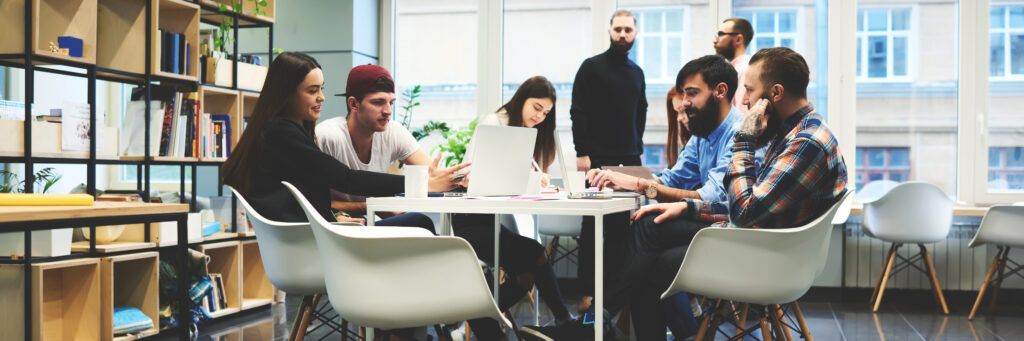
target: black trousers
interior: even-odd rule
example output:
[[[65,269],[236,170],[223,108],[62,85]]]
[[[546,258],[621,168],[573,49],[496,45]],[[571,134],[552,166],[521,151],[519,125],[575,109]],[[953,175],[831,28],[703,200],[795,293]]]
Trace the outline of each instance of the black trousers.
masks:
[[[676,275],[690,243],[698,231],[707,227],[707,223],[678,219],[656,224],[653,221],[656,215],[651,214],[634,223],[622,239],[606,239],[606,243],[619,242],[619,247],[609,248],[611,252],[606,252],[605,295],[605,306],[608,311],[617,312],[628,302],[637,338],[641,340],[664,340],[667,323],[665,319],[665,306],[660,297],[672,282]],[[687,325],[693,325],[692,316],[688,316]]]
[[[593,296],[594,292],[594,239],[594,222],[593,217],[585,216],[583,218],[581,235],[578,241],[579,250],[578,269],[578,277],[582,285],[584,296]],[[591,170],[605,166],[637,166],[641,165],[640,156],[591,156]],[[629,213],[619,213],[605,216],[604,221],[605,238],[616,238],[629,224]],[[608,254],[608,242],[605,246],[605,254]]]
[[[557,318],[567,317],[568,313],[552,268],[548,263],[543,246],[537,241],[518,234],[502,225],[499,237],[499,248],[500,266],[506,271],[506,281],[501,284],[498,303],[499,307],[503,312],[524,297],[535,284],[542,298]],[[476,214],[452,214],[452,224],[455,235],[466,240],[473,248],[479,260],[493,266],[494,262],[494,215]],[[498,322],[489,318],[469,320],[471,328],[480,340],[495,340],[502,337]],[[493,287],[493,275],[484,274],[488,284]],[[527,283],[517,283],[522,276],[533,279]]]

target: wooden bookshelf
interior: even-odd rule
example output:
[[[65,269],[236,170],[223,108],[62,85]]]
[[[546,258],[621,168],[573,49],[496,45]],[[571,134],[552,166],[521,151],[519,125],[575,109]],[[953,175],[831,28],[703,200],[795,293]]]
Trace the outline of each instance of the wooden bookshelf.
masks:
[[[181,157],[159,156],[151,156],[149,161],[158,162],[178,162],[183,163],[198,162],[200,159],[193,157]],[[145,160],[145,156],[121,156],[119,159],[123,161],[141,161]]]
[[[244,131],[243,126],[244,120],[250,118],[254,112],[255,107],[260,95],[261,94],[242,91],[240,98],[240,107],[241,119],[234,123],[233,124],[237,131],[241,132]],[[240,132],[234,136],[235,141],[234,142],[236,145],[241,136]]]
[[[132,340],[159,333],[159,255],[156,251],[101,258],[101,301],[102,339],[106,341],[113,340]],[[113,307],[128,306],[138,308],[154,321],[154,326],[148,330],[131,336],[124,336],[116,337],[113,333]]]
[[[199,61],[199,5],[181,0],[154,0],[152,10],[151,45],[152,53],[151,72],[155,76],[194,82],[198,79]],[[181,33],[185,36],[185,40],[190,44],[190,64],[184,75],[161,71],[160,61],[163,47],[159,30]]]
[[[30,332],[33,340],[101,340],[100,261],[94,257],[36,264],[31,265],[32,287],[31,303],[33,307],[31,320],[32,328]],[[24,340],[24,317],[22,307],[24,303],[24,266],[19,264],[2,264],[0,268],[0,305],[5,307],[4,319],[0,319],[0,340]]]
[[[241,291],[242,287],[241,258],[241,250],[240,243],[235,241],[221,243],[203,244],[199,245],[198,250],[211,258],[208,267],[208,273],[219,273],[223,277],[224,285],[225,298],[228,306],[210,314],[215,318],[240,311],[242,302]]]
[[[258,0],[254,1],[250,0],[241,0],[243,5],[242,7],[243,11],[242,12],[244,15],[251,16],[260,21],[271,23],[275,23],[275,0],[266,0],[267,6],[261,8],[262,11],[266,12],[266,14],[257,15],[253,13],[256,8]]]
[[[7,0],[0,3],[0,54],[24,53],[24,8],[25,1],[32,1],[33,20],[33,30],[31,37],[32,54],[87,64],[96,64],[97,24],[97,0]],[[73,36],[83,40],[82,54],[80,58],[61,55],[50,51],[49,42],[56,44],[59,36]]]
[[[239,120],[241,103],[239,99],[239,91],[207,86],[199,86],[199,92],[200,108],[203,114],[220,115],[228,115],[230,119],[232,147],[234,147],[233,142],[237,133],[235,126],[235,122]],[[204,161],[223,161],[227,158],[200,158]],[[202,131],[203,136],[213,132]]]
[[[96,66],[141,74],[145,73],[145,12],[146,2],[137,0],[98,0],[97,41]]]
[[[263,262],[257,242],[254,240],[249,241],[245,241],[241,243],[242,283],[242,310],[249,309],[266,305],[273,303],[275,290],[265,272]]]
[[[37,121],[32,121],[32,128],[33,132],[32,137],[33,157],[71,158],[89,159],[89,151],[63,151],[62,146],[62,124]],[[19,157],[24,155],[24,121],[12,120],[0,120],[0,156]],[[108,127],[100,124],[96,135],[102,142],[97,144],[97,159],[106,160],[117,160],[119,133],[117,128]]]

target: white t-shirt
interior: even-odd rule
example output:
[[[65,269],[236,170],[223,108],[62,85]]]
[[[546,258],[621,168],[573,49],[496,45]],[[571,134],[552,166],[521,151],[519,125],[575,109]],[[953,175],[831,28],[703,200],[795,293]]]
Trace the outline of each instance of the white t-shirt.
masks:
[[[738,77],[737,88],[732,102],[733,106],[739,109],[743,113],[747,113],[747,107],[743,105],[743,99],[746,91],[744,86],[745,80],[745,74],[749,66],[750,56],[744,54],[735,58],[731,62],[737,72]]]
[[[368,163],[362,162],[355,151],[347,125],[345,117],[336,117],[322,122],[317,125],[315,131],[318,146],[325,153],[340,161],[351,169],[385,173],[394,161],[407,159],[421,147],[409,131],[396,121],[390,121],[383,132],[377,132],[373,134],[371,150],[371,157]],[[360,197],[350,196],[351,201],[363,201]]]

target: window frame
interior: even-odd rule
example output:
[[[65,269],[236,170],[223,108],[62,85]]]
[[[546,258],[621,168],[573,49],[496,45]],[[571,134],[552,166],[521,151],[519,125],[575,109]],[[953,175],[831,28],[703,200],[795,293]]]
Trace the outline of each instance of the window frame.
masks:
[[[855,73],[856,81],[860,83],[907,83],[915,80],[917,68],[915,63],[919,39],[912,39],[918,36],[920,32],[917,28],[917,19],[918,5],[885,6],[869,5],[867,6],[858,6],[854,15],[855,21],[854,27],[856,34],[854,52],[856,56]],[[867,60],[868,54],[867,41],[872,36],[878,36],[882,33],[886,39],[886,77],[868,77],[868,65]],[[901,37],[907,39],[906,66],[906,75],[900,76],[894,76],[894,63],[893,52],[894,39]],[[885,10],[887,14],[887,29],[883,32],[874,32],[866,30],[868,16],[860,16],[861,11]],[[892,31],[893,11],[908,9],[908,29],[904,31]],[[862,32],[859,27],[862,23],[865,28]],[[857,49],[857,46],[863,46],[863,49]]]
[[[679,5],[677,6],[649,6],[625,7],[636,15],[638,33],[632,51],[635,51],[637,58],[633,61],[645,71],[645,81],[649,84],[674,84],[676,72],[667,69],[668,61],[668,38],[680,38],[680,56],[685,56],[690,42],[688,35],[690,31],[687,25],[690,21],[690,9],[688,5]],[[645,44],[640,44],[651,38],[658,38],[660,46],[661,70],[659,77],[652,77],[642,62],[646,55]],[[666,32],[666,14],[670,11],[682,11],[681,19],[683,24],[683,29],[678,32]],[[651,13],[658,13],[662,22],[662,31],[655,33],[647,32],[642,27]]]
[[[751,24],[755,29],[754,38],[747,50],[747,55],[753,55],[759,49],[756,44],[757,39],[764,37],[766,33],[763,33],[756,30],[756,22],[753,20],[758,12],[772,12],[775,23],[776,32],[772,32],[769,36],[773,38],[777,45],[781,39],[789,38],[793,40],[793,45],[792,49],[796,51],[804,51],[805,44],[801,38],[805,32],[803,12],[799,7],[788,6],[784,5],[778,7],[758,6],[743,7],[733,10],[734,16],[741,17],[740,12],[749,12],[753,15],[750,20]],[[790,11],[794,14],[794,31],[791,33],[782,33],[778,32],[779,13]]]
[[[883,180],[892,180],[890,175],[898,173],[904,175],[904,180],[899,182],[905,182],[909,181],[913,172],[913,168],[910,150],[911,146],[864,146],[862,147],[857,147],[858,161],[854,169],[854,176],[864,175],[866,182],[862,184],[858,183],[858,188],[864,188],[862,187],[871,181],[867,179],[873,174],[883,174]],[[907,154],[907,166],[892,166],[892,152],[895,150],[904,150]],[[883,166],[871,166],[869,158],[867,156],[870,151],[882,151],[885,158]]]

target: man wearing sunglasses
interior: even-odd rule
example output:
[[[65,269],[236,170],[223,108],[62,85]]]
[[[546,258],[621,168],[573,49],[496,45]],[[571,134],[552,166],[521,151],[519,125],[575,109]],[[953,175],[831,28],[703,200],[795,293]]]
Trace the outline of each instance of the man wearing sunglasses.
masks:
[[[733,106],[745,113],[747,110],[747,106],[743,105],[742,100],[745,95],[744,80],[744,76],[748,67],[750,56],[746,55],[746,50],[753,38],[754,32],[751,23],[743,18],[735,17],[724,20],[720,26],[713,43],[716,53],[729,60],[736,70],[738,75],[738,86],[736,94],[732,100]]]

